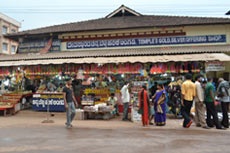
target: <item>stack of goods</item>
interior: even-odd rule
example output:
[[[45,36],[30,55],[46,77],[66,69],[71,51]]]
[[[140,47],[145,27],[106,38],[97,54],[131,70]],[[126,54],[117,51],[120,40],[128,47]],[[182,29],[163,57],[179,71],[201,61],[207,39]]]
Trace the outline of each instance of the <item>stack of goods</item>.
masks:
[[[85,106],[84,109],[85,112],[97,112],[98,111],[95,106]]]
[[[99,106],[98,108],[98,112],[112,112],[114,108],[110,106]]]
[[[94,105],[94,98],[90,95],[86,95],[88,96],[84,95],[82,97],[81,104],[84,105]]]
[[[155,64],[151,67],[150,74],[154,74],[171,73],[183,73],[194,72],[192,73],[200,72],[201,65],[199,64],[201,63],[195,62],[185,62],[179,63],[169,62],[171,63],[163,64]]]
[[[46,85],[44,85],[46,84],[42,85],[38,88],[37,93],[41,93],[45,91],[46,89]]]
[[[87,95],[95,95],[95,96],[94,100],[95,104],[100,104],[107,103],[107,101],[111,93],[110,89],[94,89],[86,88],[84,92],[86,96]],[[120,93],[120,90],[116,90],[115,93]]]
[[[0,104],[0,108],[11,108],[15,106],[13,105],[16,105],[19,101],[20,103],[21,97],[22,99],[22,94],[5,94],[1,96],[0,97],[0,102],[1,100]]]

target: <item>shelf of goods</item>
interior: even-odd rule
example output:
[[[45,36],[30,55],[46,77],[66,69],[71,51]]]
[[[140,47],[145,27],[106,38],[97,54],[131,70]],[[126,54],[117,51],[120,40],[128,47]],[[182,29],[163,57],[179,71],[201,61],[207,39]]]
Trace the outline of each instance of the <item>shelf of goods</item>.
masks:
[[[118,99],[119,101],[120,93],[119,95],[120,91],[121,90],[115,90],[115,92],[111,92],[110,89],[94,89],[86,88],[84,92],[85,96],[86,94],[85,98],[82,98],[82,105],[95,105],[98,104],[107,103],[107,101],[111,93],[115,93],[115,95]],[[93,103],[94,101],[94,104]]]
[[[3,115],[6,116],[8,114],[12,115],[19,111],[20,111],[21,107],[20,102],[21,101],[23,97],[31,96],[32,94],[31,92],[27,92],[15,91],[16,92],[6,93],[0,96],[0,111],[3,111]]]

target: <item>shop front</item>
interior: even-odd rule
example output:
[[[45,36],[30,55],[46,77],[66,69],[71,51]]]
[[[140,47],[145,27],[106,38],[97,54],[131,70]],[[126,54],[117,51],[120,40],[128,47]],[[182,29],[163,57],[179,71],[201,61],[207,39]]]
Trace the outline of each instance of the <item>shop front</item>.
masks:
[[[3,80],[2,86],[2,93],[6,93],[14,91],[19,92],[27,90],[34,92],[31,98],[32,109],[36,111],[43,111],[47,109],[48,103],[50,111],[65,111],[64,109],[62,89],[65,84],[65,79],[69,77],[73,77],[73,87],[77,91],[75,94],[81,107],[80,114],[83,110],[89,114],[79,118],[90,117],[99,114],[99,116],[105,112],[107,118],[111,118],[107,113],[114,114],[114,107],[108,106],[108,100],[112,92],[118,99],[119,109],[122,113],[122,105],[120,95],[120,90],[126,80],[132,83],[131,92],[132,96],[130,111],[133,112],[137,109],[138,103],[138,94],[143,84],[148,84],[149,88],[156,82],[162,82],[166,85],[177,80],[178,78],[183,79],[184,74],[191,73],[194,77],[199,74],[206,76],[229,78],[229,65],[230,61],[229,57],[230,47],[230,19],[214,18],[186,17],[145,15],[138,13],[123,5],[104,18],[86,21],[41,28],[7,35],[8,38],[15,40],[19,42],[19,47],[15,56],[0,56],[0,76]],[[131,114],[136,118],[141,117],[136,112]],[[1,103],[2,106],[7,103]]]
[[[73,77],[73,82],[77,82],[80,84],[73,84],[73,89],[75,86],[80,86],[79,90],[76,94],[80,107],[79,112],[84,112],[83,119],[89,118],[90,119],[95,118],[108,119],[114,116],[115,110],[108,100],[111,94],[114,93],[118,100],[119,108],[120,113],[123,111],[120,91],[125,81],[129,81],[131,85],[130,91],[131,97],[130,111],[132,115],[132,121],[140,121],[140,116],[137,112],[139,103],[139,99],[138,94],[142,87],[142,85],[146,85],[150,87],[156,82],[163,82],[166,86],[179,78],[183,78],[184,74],[189,73],[193,74],[194,77],[199,74],[206,75],[206,71],[215,71],[214,66],[211,66],[210,63],[222,63],[230,60],[229,56],[221,53],[217,53],[215,54],[200,54],[178,55],[145,56],[125,57],[108,57],[88,58],[66,59],[42,60],[43,65],[36,63],[41,61],[32,60],[34,61],[25,61],[21,64],[20,62],[7,62],[7,66],[0,67],[0,75],[2,79],[9,77],[11,84],[6,93],[18,93],[31,89],[27,87],[34,87],[35,91],[32,94],[31,108],[35,111],[45,111],[47,110],[55,112],[64,112],[65,110],[62,90],[65,83],[65,79],[69,77]],[[6,108],[6,103],[2,102],[1,108]],[[3,61],[1,65],[5,65]],[[221,64],[219,68],[215,68],[220,70]]]

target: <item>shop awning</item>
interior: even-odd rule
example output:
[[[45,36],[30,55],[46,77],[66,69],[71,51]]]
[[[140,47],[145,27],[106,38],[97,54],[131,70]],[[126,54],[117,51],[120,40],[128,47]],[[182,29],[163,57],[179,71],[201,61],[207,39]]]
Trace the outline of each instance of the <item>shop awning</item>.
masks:
[[[209,54],[205,53],[207,54],[194,54],[174,55],[168,55],[148,56],[138,56],[118,57],[108,57],[88,58],[79,58],[59,59],[39,60],[18,61],[14,61],[0,62],[0,66],[12,66],[33,65],[39,65],[60,64],[65,64],[72,63],[77,64],[88,63],[103,63],[101,64],[110,63],[126,63],[124,62],[134,63],[138,62],[143,63],[149,63],[147,62],[155,63],[174,62],[196,61],[221,61],[225,62],[226,61],[230,61],[230,56],[227,55],[223,53],[215,53]]]
[[[207,45],[205,46],[185,46],[163,47],[158,47],[136,48],[129,48],[99,49],[88,50],[70,51],[64,51],[52,53],[51,52],[47,53],[29,53],[10,55],[0,55],[0,61],[10,61],[31,60],[48,60],[59,59],[80,58],[91,58],[108,57],[112,57],[133,56],[154,56],[163,55],[194,54],[216,53],[219,53],[230,52],[230,45]]]

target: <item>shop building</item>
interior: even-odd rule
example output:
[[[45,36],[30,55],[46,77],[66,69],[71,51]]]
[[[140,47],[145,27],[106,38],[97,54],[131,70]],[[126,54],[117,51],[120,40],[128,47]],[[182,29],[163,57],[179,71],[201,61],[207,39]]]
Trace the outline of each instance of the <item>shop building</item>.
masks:
[[[21,23],[1,13],[0,14],[0,53],[3,54],[15,54],[18,47],[18,42],[16,41],[14,41],[5,37],[4,36],[4,35],[12,33],[16,33],[18,32],[20,27],[21,27]]]
[[[147,76],[155,77],[159,79],[165,76],[173,77],[182,75],[189,72],[195,75],[199,74],[208,75],[212,77],[224,77],[229,81],[230,59],[230,18],[224,18],[174,16],[144,15],[123,5],[105,17],[98,19],[52,26],[24,31],[13,34],[8,34],[7,37],[19,42],[19,47],[15,56],[0,56],[0,74],[3,78],[8,75],[13,75],[17,76],[21,75],[21,69],[23,69],[23,74],[31,78],[39,78],[60,75],[67,75],[72,76],[77,75],[78,78],[96,78],[102,81],[105,76],[112,83],[115,76],[120,75],[119,77],[128,80],[132,80],[137,87],[132,90],[137,90],[143,82],[149,81]],[[119,93],[120,87],[113,87],[116,89],[112,91],[104,87],[104,89],[93,90],[88,88],[84,91],[87,96],[90,93],[102,95],[96,103],[104,102],[108,95],[112,92]],[[89,100],[85,100],[87,104],[92,102]],[[132,91],[136,93],[139,91]]]

